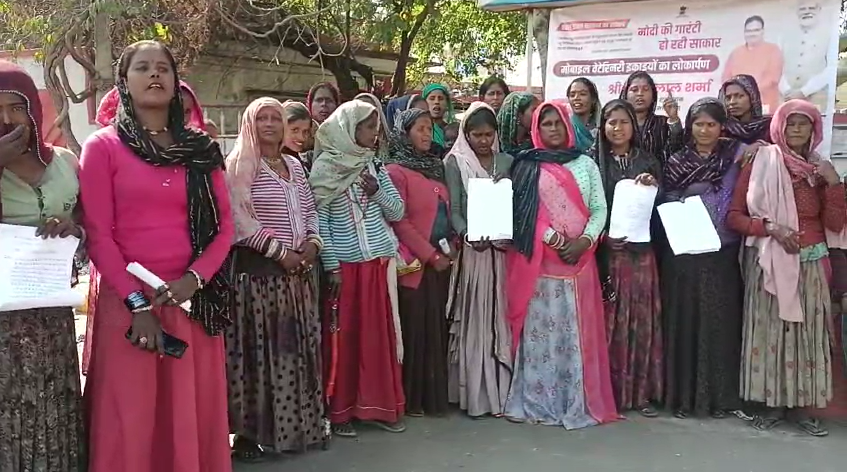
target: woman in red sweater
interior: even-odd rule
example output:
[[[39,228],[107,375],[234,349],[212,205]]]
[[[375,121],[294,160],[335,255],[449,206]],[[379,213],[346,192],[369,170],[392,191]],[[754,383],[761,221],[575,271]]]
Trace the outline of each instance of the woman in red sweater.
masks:
[[[449,196],[444,178],[444,169],[441,159],[430,151],[432,144],[432,120],[427,112],[416,109],[400,112],[396,119],[392,135],[388,169],[391,178],[406,205],[405,217],[392,225],[400,242],[400,255],[406,267],[401,271],[399,301],[404,347],[403,378],[409,416],[442,415],[447,412],[447,333],[446,310],[451,262],[449,246],[441,246],[452,238],[449,211]]]

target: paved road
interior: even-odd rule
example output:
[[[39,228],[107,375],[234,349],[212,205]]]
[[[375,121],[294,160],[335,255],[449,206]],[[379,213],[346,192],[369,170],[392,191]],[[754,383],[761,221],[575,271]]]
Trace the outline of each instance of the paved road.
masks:
[[[613,424],[571,432],[559,428],[510,424],[504,420],[471,420],[457,413],[446,419],[410,419],[408,432],[394,435],[374,429],[361,430],[358,440],[336,438],[327,452],[316,451],[255,465],[236,464],[235,472],[584,472],[797,472],[803,470],[822,472],[844,471],[847,428],[836,428],[828,438],[809,438],[796,433],[786,425],[770,433],[759,433],[738,419],[712,420],[678,420],[670,417],[649,420],[639,417]]]

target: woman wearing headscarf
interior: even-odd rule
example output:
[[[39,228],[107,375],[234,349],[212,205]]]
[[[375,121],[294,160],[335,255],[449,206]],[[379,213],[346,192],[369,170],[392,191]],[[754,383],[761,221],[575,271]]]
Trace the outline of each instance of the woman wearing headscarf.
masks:
[[[387,122],[389,126],[393,126],[396,117],[400,112],[417,108],[425,111],[429,111],[429,107],[427,101],[422,96],[415,94],[393,98],[388,102],[385,113]]]
[[[637,143],[639,148],[656,157],[663,163],[673,154],[681,149],[684,145],[682,125],[678,115],[678,105],[670,93],[663,99],[663,109],[667,116],[657,115],[655,113],[659,99],[657,87],[653,79],[647,72],[638,71],[631,74],[624,85],[619,98],[624,99],[632,104],[636,112],[636,132],[638,139]]]
[[[377,157],[384,161],[388,158],[390,138],[389,137],[390,133],[393,128],[393,124],[387,121],[386,116],[383,111],[383,107],[381,102],[375,95],[368,93],[359,93],[354,99],[363,101],[375,107],[378,113],[380,126],[378,149]]]
[[[598,251],[598,257],[601,273],[608,276],[613,296],[605,302],[607,332],[612,385],[619,412],[635,409],[645,417],[655,417],[658,413],[650,402],[662,400],[664,383],[662,336],[661,300],[656,258],[650,243],[638,243],[606,237]],[[603,107],[596,149],[596,158],[602,179],[608,208],[612,208],[616,186],[621,180],[630,179],[641,185],[660,186],[661,166],[657,158],[638,148],[635,130],[636,117],[632,105],[620,98],[609,102]]]
[[[306,100],[306,105],[310,111],[312,116],[316,123],[321,124],[337,109],[341,102],[339,92],[335,85],[328,82],[321,82],[313,85],[308,92]]]
[[[742,169],[730,209],[728,224],[747,237],[744,266],[746,289],[744,293],[743,342],[741,369],[741,395],[744,400],[765,404],[769,411],[754,421],[754,426],[761,430],[771,429],[785,418],[786,410],[793,413],[792,418],[801,430],[813,436],[824,436],[828,433],[818,419],[808,415],[802,408],[824,408],[833,397],[832,375],[830,302],[827,274],[828,270],[825,231],[841,232],[847,219],[844,191],[834,167],[814,151],[823,139],[822,117],[815,106],[805,101],[791,100],[778,107],[771,123],[770,132],[775,144],[760,148],[753,163]]]
[[[330,306],[324,324],[324,347],[326,396],[334,434],[353,438],[358,434],[352,423],[354,419],[370,422],[390,432],[405,431],[403,420],[405,404],[401,374],[403,347],[399,316],[393,316],[391,280],[396,277],[397,240],[389,224],[403,219],[404,204],[385,169],[375,158],[379,127],[379,115],[374,107],[362,101],[354,100],[342,105],[319,127],[316,138],[316,157],[310,179],[314,191],[319,221],[319,231],[324,243],[321,258],[330,292]]]
[[[728,117],[723,136],[736,139],[747,145],[753,144],[759,141],[770,142],[770,136],[769,129],[771,121],[771,116],[764,116],[760,93],[755,78],[749,75],[736,75],[722,85],[719,97],[724,103],[728,112]]]
[[[498,132],[501,151],[513,156],[522,151],[532,149],[533,145],[530,131],[534,112],[541,102],[532,93],[520,92],[512,92],[506,98],[500,110],[497,114],[498,124]]]
[[[229,410],[231,431],[236,434],[232,452],[237,459],[253,461],[263,458],[262,446],[278,453],[303,450],[323,439],[323,400],[320,369],[320,325],[312,267],[322,246],[313,196],[299,158],[285,153],[286,107],[274,98],[264,97],[253,101],[246,109],[234,149],[227,158],[227,171],[235,223],[233,324],[226,332],[227,367],[229,384]]]
[[[690,108],[686,118],[685,147],[666,162],[662,184],[668,201],[700,196],[721,239],[721,249],[714,253],[673,255],[668,246],[664,262],[662,294],[665,321],[666,403],[680,419],[695,414],[708,414],[721,419],[729,412],[741,408],[738,390],[741,335],[742,283],[738,259],[741,237],[726,224],[726,215],[739,170],[736,161],[743,147],[739,141],[720,137],[727,119],[722,101],[709,97],[697,101]]]
[[[435,415],[440,416],[448,413],[447,382],[447,331],[446,310],[452,251],[443,252],[442,243],[453,240],[449,209],[449,195],[444,177],[444,166],[439,156],[432,153],[432,121],[427,111],[412,109],[398,114],[392,134],[391,147],[387,170],[405,205],[405,216],[392,225],[401,245],[400,255],[408,262],[418,261],[418,266],[410,269],[400,276],[399,308],[404,340],[403,378],[407,412],[409,416]]]
[[[433,142],[445,149],[447,142],[445,134],[445,127],[454,122],[454,106],[450,90],[443,84],[432,83],[425,86],[421,95],[427,102],[429,107],[429,111],[433,121]]]
[[[80,188],[88,237],[87,250],[101,277],[96,300],[93,343],[85,395],[88,408],[91,472],[150,472],[154,471],[231,472],[223,332],[230,323],[230,290],[227,257],[234,235],[229,196],[223,169],[224,159],[217,144],[206,134],[186,127],[175,61],[166,46],[149,40],[127,46],[118,62],[116,74],[121,103],[114,124],[96,132],[84,143],[80,167]],[[137,262],[168,282],[154,292],[126,271],[129,262]],[[179,306],[189,301],[192,307],[188,313]],[[179,359],[179,340],[185,343]]]
[[[601,104],[595,83],[586,78],[580,77],[571,82],[567,90],[567,96],[572,112],[571,118],[573,122],[576,138],[576,148],[582,152],[592,154],[601,118]]]
[[[474,102],[464,114],[460,124],[460,135],[445,160],[446,181],[450,191],[452,227],[464,242],[455,266],[448,311],[450,326],[448,370],[450,401],[457,404],[473,418],[489,414],[498,416],[503,414],[511,378],[512,358],[510,333],[507,321],[505,242],[471,242],[467,240],[467,217],[468,181],[473,178],[508,178],[513,159],[510,155],[500,152],[494,110],[482,102]]]
[[[489,105],[495,111],[495,115],[500,110],[503,104],[505,97],[510,94],[510,90],[506,82],[502,78],[495,76],[490,76],[480,85],[478,97],[480,101],[482,101]]]
[[[74,472],[86,470],[85,439],[83,427],[83,414],[73,311],[69,306],[0,312],[0,396],[3,410],[0,419],[0,471],[39,471]],[[77,220],[79,183],[77,179],[78,161],[71,151],[44,143],[42,132],[42,108],[36,84],[23,68],[8,61],[0,61],[0,223],[38,228],[33,233],[42,237],[76,237],[84,240],[85,234]]]
[[[566,104],[559,102],[545,102],[535,112],[531,129],[535,148],[517,155],[511,169],[514,185],[515,251],[509,257],[508,291],[509,314],[515,357],[513,378],[504,414],[512,421],[563,426],[569,430],[614,421],[617,415],[610,382],[601,293],[594,252],[607,218],[607,205],[598,168],[594,160],[575,149],[575,135]]]

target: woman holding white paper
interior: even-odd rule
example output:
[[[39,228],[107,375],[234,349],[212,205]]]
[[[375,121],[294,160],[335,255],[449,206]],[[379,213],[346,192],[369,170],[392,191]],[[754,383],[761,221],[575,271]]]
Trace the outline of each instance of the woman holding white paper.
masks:
[[[771,123],[770,134],[776,144],[760,148],[752,164],[742,169],[727,219],[729,225],[746,236],[744,270],[747,286],[744,294],[743,345],[741,368],[741,395],[744,400],[765,404],[767,412],[753,421],[758,430],[769,430],[785,419],[787,412],[801,430],[813,436],[824,436],[828,433],[819,420],[804,413],[803,408],[824,408],[833,397],[831,348],[830,341],[835,335],[831,330],[831,307],[827,273],[829,269],[825,231],[840,232],[847,222],[844,189],[832,163],[813,152],[823,138],[822,117],[815,106],[806,101],[790,100],[778,108]]]
[[[692,414],[710,414],[718,419],[741,407],[738,391],[741,332],[742,283],[738,259],[740,236],[725,223],[732,192],[740,170],[736,161],[742,150],[741,142],[720,137],[728,116],[722,102],[715,98],[704,98],[694,103],[689,110],[686,122],[684,148],[671,156],[664,168],[663,189],[666,193],[666,201],[675,201],[697,195],[702,199],[720,238],[721,248],[718,252],[692,255],[674,255],[667,247],[662,278],[662,300],[665,318],[666,406],[672,409],[677,417],[684,418]]]
[[[115,122],[96,132],[84,143],[80,165],[80,189],[89,236],[87,247],[101,278],[94,304],[93,342],[86,389],[90,447],[89,470],[93,472],[122,471],[227,472],[231,471],[223,331],[230,323],[230,290],[226,260],[235,234],[220,149],[208,135],[186,125],[175,60],[165,45],[146,40],[127,47],[119,58],[116,77],[121,102]],[[168,283],[155,293],[125,270],[129,262],[137,262]],[[181,358],[165,356],[164,332],[188,344]],[[190,299],[192,312],[186,313],[178,305]]]
[[[635,409],[645,417],[654,417],[658,414],[651,402],[662,400],[664,391],[663,350],[660,286],[655,255],[651,243],[637,243],[606,237],[598,249],[598,261],[601,278],[609,287],[604,287],[606,322],[612,385],[619,412]],[[635,130],[636,119],[634,107],[625,100],[616,99],[607,103],[602,110],[597,145],[597,159],[608,207],[612,209],[616,185],[622,180],[633,179],[638,185],[658,186],[661,178],[661,164],[657,158],[638,148]]]
[[[464,242],[456,265],[453,270],[454,275],[448,310],[450,323],[449,354],[449,402],[456,403],[471,416],[499,415],[503,414],[511,376],[512,359],[511,337],[506,318],[507,313],[505,259],[505,242],[467,242],[467,187],[470,178],[509,177],[512,156],[500,151],[496,119],[492,108],[482,102],[474,102],[465,113],[460,124],[460,132],[457,140],[445,159],[445,168],[447,183],[450,190],[452,227]]]
[[[27,471],[76,472],[86,470],[86,440],[83,428],[83,414],[73,311],[69,306],[0,312],[0,401],[3,411],[0,415],[0,471]],[[0,171],[0,223],[40,228],[36,232],[43,237],[83,237],[84,233],[75,220],[79,191],[77,158],[70,150],[48,145],[42,135],[42,106],[35,83],[24,69],[8,61],[0,61]]]
[[[509,255],[508,268],[509,321],[511,326],[515,359],[514,375],[506,405],[506,415],[511,421],[562,426],[570,430],[616,420],[617,414],[610,381],[601,292],[594,251],[607,219],[607,205],[598,168],[593,159],[576,150],[576,138],[567,106],[560,102],[546,102],[539,107],[533,118],[532,135],[535,148],[517,155],[511,170],[514,183],[514,251]]]

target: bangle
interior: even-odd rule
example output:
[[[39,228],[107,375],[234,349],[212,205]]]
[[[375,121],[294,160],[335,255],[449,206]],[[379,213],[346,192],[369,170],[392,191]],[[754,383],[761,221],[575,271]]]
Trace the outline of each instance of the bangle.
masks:
[[[198,290],[203,288],[205,284],[204,280],[203,279],[198,272],[192,269],[189,269],[186,273],[191,275],[196,279],[197,285]]]
[[[313,234],[309,236],[308,236],[306,240],[307,242],[311,242],[312,243],[317,247],[317,252],[321,252],[324,246],[324,243],[322,238],[317,234]]]
[[[135,291],[128,296],[124,301],[126,308],[132,313],[137,313],[145,310],[151,308],[151,303],[141,291]]]

